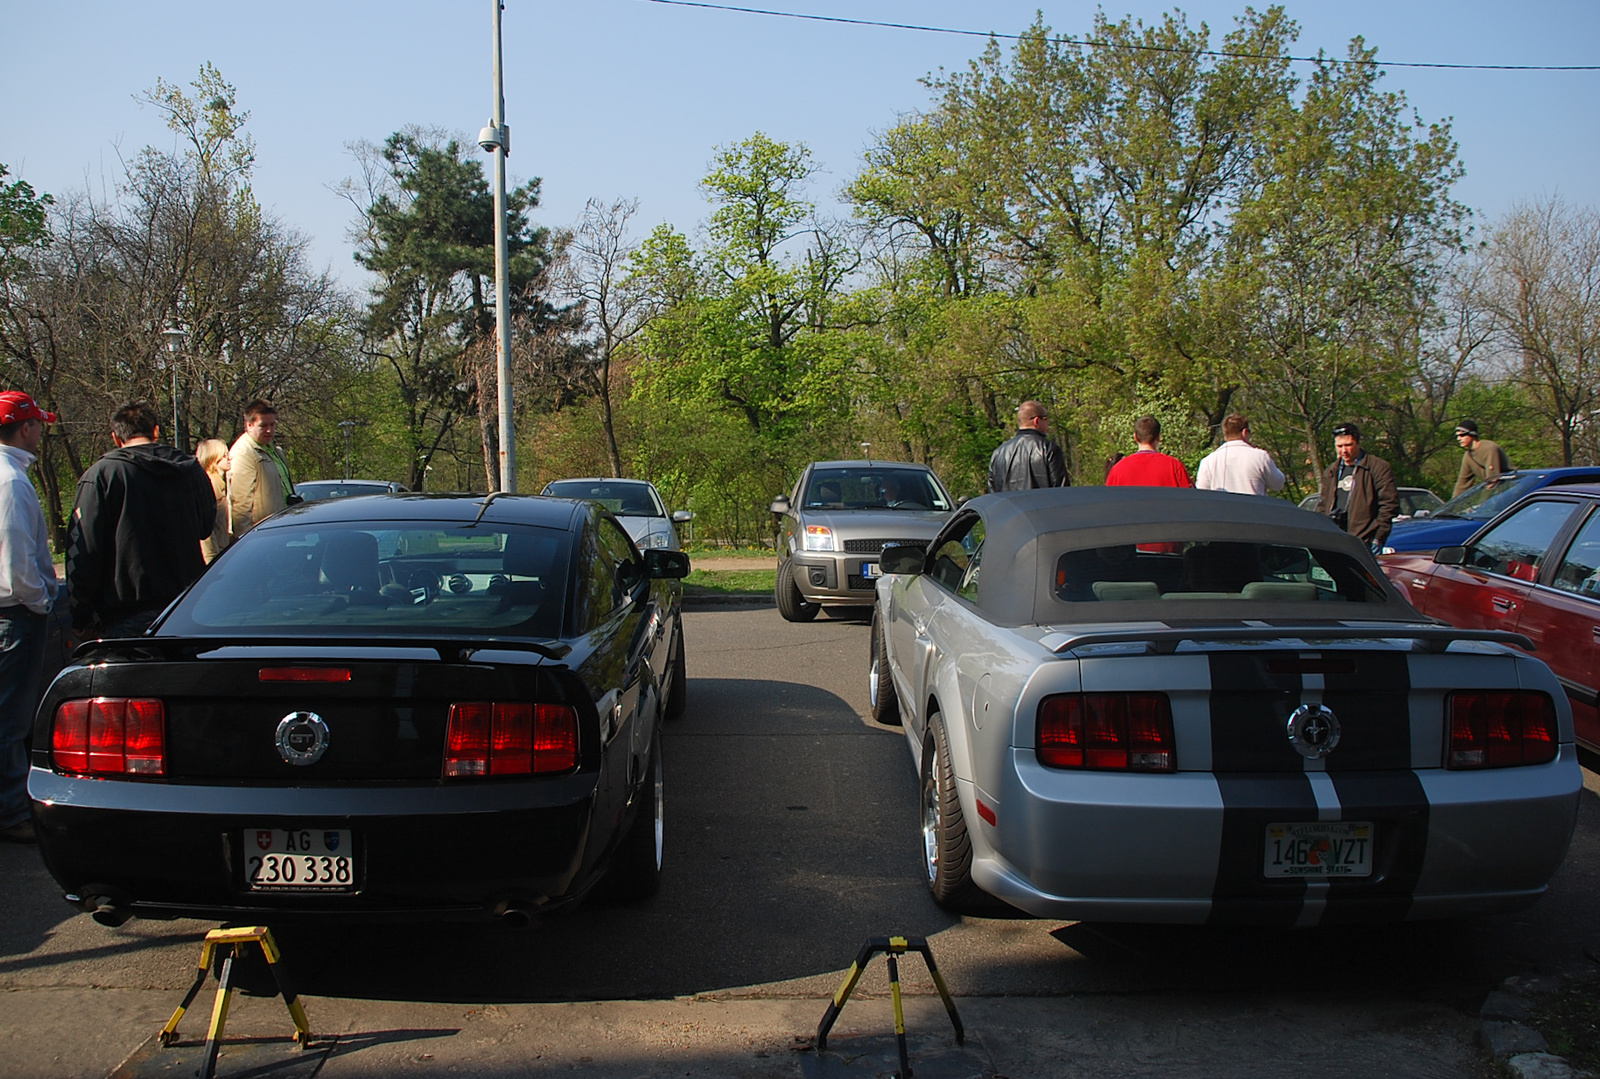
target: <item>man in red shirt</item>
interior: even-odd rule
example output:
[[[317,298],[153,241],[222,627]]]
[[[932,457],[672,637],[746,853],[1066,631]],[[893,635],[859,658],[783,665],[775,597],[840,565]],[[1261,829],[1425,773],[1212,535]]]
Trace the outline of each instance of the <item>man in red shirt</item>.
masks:
[[[1142,416],[1134,422],[1134,431],[1138,448],[1134,454],[1124,457],[1111,468],[1105,480],[1107,486],[1164,486],[1186,488],[1193,486],[1183,463],[1175,457],[1159,452],[1161,423],[1153,416]]]

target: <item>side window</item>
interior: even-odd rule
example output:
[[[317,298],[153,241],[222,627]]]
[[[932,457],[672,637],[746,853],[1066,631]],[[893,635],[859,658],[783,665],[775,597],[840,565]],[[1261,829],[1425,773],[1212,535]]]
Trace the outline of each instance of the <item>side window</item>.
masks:
[[[617,602],[616,591],[616,563],[601,546],[595,529],[585,528],[580,547],[580,601],[582,608],[579,621],[582,631],[588,631],[609,617]]]
[[[1530,582],[1535,579],[1553,541],[1572,513],[1573,504],[1565,501],[1538,501],[1525,506],[1480,538],[1468,551],[1467,566],[1488,572]]]
[[[930,576],[944,588],[966,599],[975,601],[977,594],[977,563],[983,537],[982,519],[974,516],[954,533],[946,534],[934,551]]]
[[[1563,559],[1552,583],[1558,589],[1600,599],[1600,511],[1591,515],[1579,530]]]
[[[626,596],[631,596],[646,576],[645,567],[625,531],[615,521],[602,517],[599,521],[599,537],[601,549],[615,568],[613,579],[615,588],[613,606],[620,605]]]

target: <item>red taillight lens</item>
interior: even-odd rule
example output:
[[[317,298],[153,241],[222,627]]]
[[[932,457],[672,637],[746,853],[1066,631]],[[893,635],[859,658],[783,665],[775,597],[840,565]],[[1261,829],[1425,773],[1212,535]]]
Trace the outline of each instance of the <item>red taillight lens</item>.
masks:
[[[560,773],[577,766],[577,718],[571,707],[553,704],[466,702],[453,704],[449,713],[444,770],[446,778]]]
[[[1453,769],[1493,768],[1547,763],[1556,757],[1558,749],[1555,707],[1549,695],[1535,691],[1494,690],[1451,693],[1446,702],[1450,738],[1446,766]]]
[[[161,701],[152,699],[96,698],[63,702],[56,710],[51,730],[51,747],[55,766],[64,771],[93,775],[163,775],[165,771],[164,746],[164,708]]]
[[[1109,693],[1105,694],[1069,694],[1050,697],[1041,702],[1038,715],[1036,749],[1040,762],[1050,767],[1153,772],[1175,771],[1174,739],[1169,699],[1162,693]]]
[[[338,668],[308,667],[282,667],[280,668],[261,668],[258,672],[259,681],[266,682],[332,683],[351,681],[350,669]]]

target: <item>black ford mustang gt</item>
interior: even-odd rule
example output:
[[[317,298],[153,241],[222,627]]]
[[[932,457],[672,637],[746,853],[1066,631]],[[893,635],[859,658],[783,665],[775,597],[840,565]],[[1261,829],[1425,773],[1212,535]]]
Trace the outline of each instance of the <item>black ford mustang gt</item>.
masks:
[[[685,690],[679,591],[666,583],[689,572],[687,556],[663,550],[639,553],[615,519],[596,504],[531,496],[393,496],[306,503],[265,522],[240,539],[140,638],[85,643],[45,694],[36,721],[29,786],[43,857],[70,901],[112,926],[134,915],[266,920],[297,916],[529,919],[533,913],[575,903],[601,881],[617,896],[640,897],[655,891],[661,867],[661,719],[682,710]]]

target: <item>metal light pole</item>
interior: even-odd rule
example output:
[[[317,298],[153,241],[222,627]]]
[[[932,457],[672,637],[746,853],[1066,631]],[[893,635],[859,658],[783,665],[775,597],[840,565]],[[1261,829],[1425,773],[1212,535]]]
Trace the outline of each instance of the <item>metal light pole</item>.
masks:
[[[508,244],[506,228],[506,157],[509,153],[509,127],[505,124],[502,67],[501,0],[491,0],[493,7],[493,42],[494,114],[479,136],[479,146],[494,157],[493,201],[495,218],[495,287],[496,301],[500,490],[509,493],[516,493],[516,473],[511,376],[511,362],[508,299]]]
[[[163,330],[164,345],[169,357],[169,364],[172,380],[173,415],[172,444],[176,447],[182,448],[179,444],[179,427],[180,410],[178,380],[178,362],[183,350],[189,332],[179,327],[173,326]]]
[[[344,460],[343,479],[348,481],[351,477],[351,438],[353,429],[363,422],[351,419],[343,420],[336,425],[342,430],[344,442]]]

